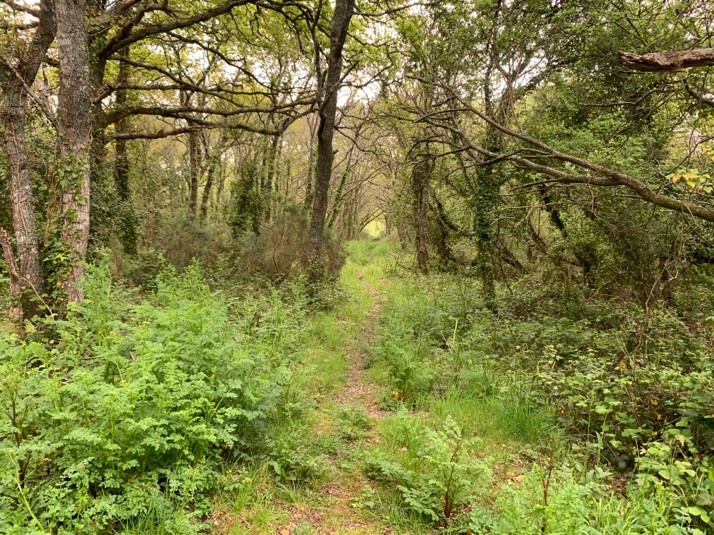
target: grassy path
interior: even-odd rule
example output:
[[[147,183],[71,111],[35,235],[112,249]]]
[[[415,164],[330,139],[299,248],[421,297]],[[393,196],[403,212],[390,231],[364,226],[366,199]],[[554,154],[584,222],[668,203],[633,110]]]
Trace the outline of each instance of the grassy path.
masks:
[[[368,482],[362,472],[360,458],[364,451],[380,440],[378,429],[385,412],[380,408],[380,389],[367,370],[369,345],[378,327],[383,289],[387,283],[381,264],[363,259],[363,264],[350,256],[341,274],[341,286],[345,294],[336,309],[313,318],[310,327],[314,341],[304,364],[304,373],[299,388],[313,397],[316,402],[305,417],[307,426],[300,430],[319,459],[321,475],[311,482],[296,481],[294,485],[272,482],[269,467],[260,467],[246,477],[250,482],[232,505],[216,514],[216,533],[300,535],[372,535],[393,533],[377,521],[368,517],[356,506]]]
[[[370,418],[377,419],[384,416],[384,412],[379,405],[379,387],[366,372],[368,358],[366,345],[372,340],[379,320],[381,308],[381,296],[370,280],[374,275],[366,279],[369,270],[365,267],[360,269],[358,279],[362,285],[361,291],[366,293],[369,297],[370,304],[368,316],[362,319],[357,336],[353,336],[346,340],[345,347],[345,352],[348,361],[347,380],[343,388],[338,391],[333,401],[335,405],[347,408],[356,406],[364,409]]]
[[[216,533],[239,535],[377,535],[398,534],[425,535],[440,527],[451,533],[469,533],[463,522],[479,523],[478,517],[490,518],[487,509],[507,507],[504,534],[541,533],[542,521],[536,518],[527,528],[511,527],[509,518],[520,518],[542,509],[542,473],[528,469],[540,445],[549,444],[550,416],[537,410],[528,398],[527,384],[516,376],[502,375],[484,366],[460,340],[454,314],[465,314],[456,308],[474,289],[446,277],[428,282],[415,278],[390,276],[388,243],[359,242],[350,244],[350,255],[342,271],[336,307],[308,318],[306,330],[310,346],[298,368],[292,389],[299,412],[279,423],[271,433],[276,445],[272,457],[244,475],[245,484],[217,513]],[[471,511],[476,511],[475,521],[468,520]],[[369,360],[373,346],[375,361]]]

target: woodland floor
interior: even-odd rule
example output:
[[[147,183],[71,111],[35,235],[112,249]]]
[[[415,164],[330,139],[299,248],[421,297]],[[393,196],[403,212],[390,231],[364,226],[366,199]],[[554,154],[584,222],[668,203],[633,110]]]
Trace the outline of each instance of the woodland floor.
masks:
[[[425,534],[435,532],[427,523],[405,513],[394,492],[388,493],[364,473],[370,459],[385,452],[398,455],[407,450],[391,439],[395,424],[406,416],[438,428],[450,416],[479,437],[478,458],[487,459],[492,476],[484,492],[494,497],[502,487],[521,485],[526,469],[519,451],[542,438],[541,434],[521,439],[504,429],[504,418],[510,422],[516,418],[493,400],[471,401],[449,398],[431,398],[419,407],[397,412],[382,407],[390,394],[385,369],[369,364],[370,349],[387,328],[383,318],[388,300],[418,283],[416,279],[401,277],[399,271],[389,268],[387,257],[374,258],[363,252],[349,257],[342,271],[336,307],[308,318],[310,348],[301,364],[294,388],[297,404],[310,398],[309,408],[281,426],[292,438],[294,446],[285,456],[317,469],[303,477],[282,482],[269,461],[239,475],[245,483],[238,492],[219,497],[213,517],[214,533],[236,535],[340,535]],[[532,414],[522,414],[525,428],[541,427],[542,421],[532,419]]]
[[[368,482],[359,465],[360,453],[381,440],[378,429],[385,412],[380,406],[380,388],[367,370],[369,345],[378,327],[384,285],[389,282],[380,267],[375,265],[359,266],[348,261],[343,271],[341,282],[349,298],[336,310],[317,320],[323,327],[323,336],[317,337],[305,366],[308,389],[313,391],[316,403],[308,418],[313,442],[325,444],[326,475],[319,483],[304,487],[300,485],[283,486],[270,481],[260,468],[251,478],[257,483],[249,496],[240,496],[236,502],[217,509],[214,515],[215,532],[237,534],[321,535],[362,534],[367,535],[397,533],[360,510],[359,502]],[[354,414],[366,420],[358,436],[340,437],[340,418]]]

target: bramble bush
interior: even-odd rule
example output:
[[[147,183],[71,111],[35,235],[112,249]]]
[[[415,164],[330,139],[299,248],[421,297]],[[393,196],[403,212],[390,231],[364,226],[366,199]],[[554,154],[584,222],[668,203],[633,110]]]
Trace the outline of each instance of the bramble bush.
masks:
[[[645,363],[633,366],[622,360],[618,365],[590,354],[578,355],[563,363],[554,347],[549,346],[544,353],[537,379],[543,390],[547,387],[562,424],[590,440],[600,438],[604,452],[610,460],[628,458],[632,461],[642,445],[673,432],[690,442],[697,452],[710,455],[714,450],[714,382],[705,357],[701,358],[701,364],[688,369],[675,361]]]
[[[233,305],[242,314],[232,315],[224,298],[208,289],[195,265],[180,276],[166,270],[157,278],[156,295],[144,301],[113,285],[107,266],[92,269],[86,280],[86,300],[63,321],[50,320],[42,331],[30,333],[24,341],[6,332],[0,338],[0,531],[4,533],[109,533],[155,525],[160,532],[187,533],[202,531],[202,521],[210,510],[208,496],[218,486],[223,464],[234,464],[258,455],[283,402],[283,386],[289,380],[302,313],[299,300],[290,305],[271,294]]]

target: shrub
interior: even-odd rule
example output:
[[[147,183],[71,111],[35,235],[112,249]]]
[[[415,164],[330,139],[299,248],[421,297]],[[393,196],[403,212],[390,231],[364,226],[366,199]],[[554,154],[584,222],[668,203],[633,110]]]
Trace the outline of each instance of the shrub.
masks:
[[[340,438],[349,441],[354,441],[364,437],[365,433],[371,426],[370,419],[363,407],[346,407],[339,411],[336,421]]]
[[[281,339],[279,330],[296,326],[286,322],[294,315],[277,302],[250,305],[250,322],[233,321],[221,297],[209,291],[195,266],[181,276],[166,271],[158,278],[156,299],[133,304],[120,289],[113,288],[107,267],[100,267],[87,276],[86,299],[64,322],[49,322],[57,337],[48,340],[36,332],[23,341],[6,334],[0,341],[0,532],[26,533],[21,526],[35,526],[39,531],[97,533],[140,524],[154,516],[199,528],[202,516],[209,510],[207,495],[217,485],[220,462],[240,460],[255,454],[279,408],[282,388],[290,373],[289,356],[297,350],[294,338]]]
[[[156,235],[148,236],[146,242],[151,244],[154,249],[164,255],[167,261],[181,271],[187,268],[194,260],[199,260],[203,266],[212,267],[225,255],[233,251],[233,242],[229,227],[222,222],[207,222],[198,220],[186,211],[180,211],[175,214],[158,220]]]
[[[441,429],[435,430],[412,418],[399,415],[394,424],[391,440],[396,448],[404,454],[395,456],[379,455],[370,460],[367,466],[367,475],[376,480],[394,485],[400,496],[403,506],[410,511],[436,525],[445,526],[463,513],[490,475],[487,465],[473,456],[479,440],[468,438],[451,417],[445,420]]]
[[[306,272],[307,266],[308,230],[308,220],[300,207],[286,207],[284,211],[275,215],[271,221],[263,224],[258,233],[247,233],[237,240],[236,256],[241,269],[249,277],[258,277],[274,284],[298,278]],[[329,234],[324,239],[322,254],[325,272],[328,279],[335,280],[346,258],[341,245]]]
[[[305,438],[310,436],[306,429],[298,427],[293,429],[289,429],[285,432],[279,432],[268,440],[268,465],[272,468],[277,479],[284,483],[289,483],[293,485],[306,485],[325,476],[327,463],[323,456],[314,449],[313,445]]]
[[[677,362],[629,366],[623,361],[617,366],[592,354],[580,355],[563,365],[553,346],[546,349],[539,378],[543,390],[548,390],[563,425],[592,440],[599,439],[598,448],[622,469],[630,468],[640,447],[672,429],[678,429],[678,433],[691,440],[699,452],[710,453],[714,450],[714,420],[711,415],[711,408],[714,404],[714,385],[710,372],[703,366],[699,371],[691,370],[686,372]]]
[[[709,461],[696,462],[684,456],[693,445],[681,429],[673,429],[665,434],[667,441],[653,442],[642,448],[637,463],[639,471],[637,482],[644,491],[652,495],[669,495],[668,516],[706,530],[714,529],[714,468]]]

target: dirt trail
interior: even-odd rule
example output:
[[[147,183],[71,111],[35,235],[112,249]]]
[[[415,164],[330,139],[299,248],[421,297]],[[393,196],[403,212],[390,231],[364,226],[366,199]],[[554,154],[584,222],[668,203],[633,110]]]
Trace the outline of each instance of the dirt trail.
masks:
[[[359,277],[371,299],[371,307],[369,315],[358,336],[348,340],[345,345],[345,353],[349,361],[348,381],[344,388],[338,391],[333,401],[337,405],[363,407],[370,419],[381,418],[385,412],[380,408],[379,399],[379,387],[365,373],[367,366],[367,348],[373,337],[376,326],[379,321],[381,310],[381,296],[371,284],[364,277],[365,269],[363,269]]]
[[[331,460],[336,471],[334,477],[319,490],[329,503],[328,508],[322,509],[296,505],[291,512],[290,522],[283,528],[277,531],[278,535],[296,535],[307,524],[311,528],[308,533],[316,535],[379,535],[392,533],[364,519],[354,505],[368,481],[362,475],[341,467],[347,460],[348,454],[377,440],[377,430],[379,421],[386,413],[380,406],[380,387],[367,375],[367,349],[372,340],[379,321],[383,297],[365,277],[366,268],[360,272],[358,278],[370,297],[371,304],[369,313],[360,329],[343,343],[344,353],[348,363],[346,384],[328,399],[324,408],[332,404],[338,412],[342,407],[345,411],[353,409],[363,409],[370,421],[370,427],[364,440],[351,445]]]

